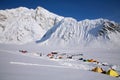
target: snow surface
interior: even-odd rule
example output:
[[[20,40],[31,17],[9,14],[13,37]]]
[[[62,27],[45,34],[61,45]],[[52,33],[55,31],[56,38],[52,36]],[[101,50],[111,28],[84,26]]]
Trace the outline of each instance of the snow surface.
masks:
[[[69,80],[78,80],[82,79],[87,80],[93,79],[94,80],[100,80],[98,79],[105,80],[120,80],[117,78],[111,77],[107,75],[102,74],[93,72],[84,69],[88,69],[86,68],[89,67],[87,63],[81,64],[79,62],[79,68],[77,63],[76,65],[74,61],[65,61],[67,62],[61,61],[56,61],[48,59],[44,57],[40,57],[36,56],[23,54],[18,52],[6,51],[1,51],[0,49],[0,79],[3,80],[18,80],[25,79],[34,80],[32,79],[38,80],[42,79],[43,80]],[[78,67],[75,67],[76,66]],[[87,76],[89,77],[86,77]]]

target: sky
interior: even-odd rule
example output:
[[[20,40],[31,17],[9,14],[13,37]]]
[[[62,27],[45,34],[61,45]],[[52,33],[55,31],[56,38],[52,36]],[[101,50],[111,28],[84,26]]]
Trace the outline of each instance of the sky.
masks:
[[[72,17],[78,20],[78,21],[86,19],[92,19],[103,18],[115,21],[120,23],[120,0],[0,0],[0,10],[7,9],[15,8],[20,7],[24,7],[31,8],[35,9],[36,7],[40,6],[56,14],[67,17]]]

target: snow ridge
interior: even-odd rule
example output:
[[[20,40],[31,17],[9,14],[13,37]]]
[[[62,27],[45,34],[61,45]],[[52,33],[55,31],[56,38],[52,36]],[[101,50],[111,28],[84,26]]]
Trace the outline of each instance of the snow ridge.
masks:
[[[24,44],[30,42],[35,41],[41,45],[55,45],[57,44],[61,46],[69,45],[72,46],[77,46],[88,45],[92,44],[93,46],[93,43],[98,45],[102,43],[103,44],[113,43],[111,44],[120,46],[119,44],[117,44],[120,40],[120,25],[116,23],[113,21],[108,21],[110,20],[100,18],[100,19],[91,20],[87,19],[82,21],[78,21],[70,17],[63,17],[55,14],[41,7],[37,7],[34,11],[34,9],[29,9],[24,7],[21,7],[14,9],[0,10],[0,43],[9,43]]]
[[[44,42],[45,46],[46,45],[49,43],[51,45],[55,45],[57,44],[65,46],[66,45],[77,46],[82,45],[80,46],[85,45],[87,45],[95,43],[98,45],[98,43],[103,44],[109,41],[110,42],[114,43],[118,43],[120,38],[119,33],[120,35],[119,31],[120,26],[116,23],[112,21],[106,20],[108,19],[103,19],[89,20],[88,19],[81,21],[77,22],[75,19],[71,18],[64,18],[61,22],[53,27],[44,35],[40,41]],[[106,25],[107,23],[108,25],[112,24],[112,26],[108,26],[108,29]],[[118,40],[116,42],[113,40]],[[113,38],[114,36],[114,39]]]

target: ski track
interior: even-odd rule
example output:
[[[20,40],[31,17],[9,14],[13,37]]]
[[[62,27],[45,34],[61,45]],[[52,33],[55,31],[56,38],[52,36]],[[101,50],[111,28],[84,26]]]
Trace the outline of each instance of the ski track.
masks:
[[[47,65],[37,64],[31,63],[19,62],[14,62],[12,61],[8,63],[12,64],[21,65],[28,66],[32,66],[45,67],[58,68],[72,68],[70,67],[61,66],[53,65]],[[74,68],[73,67],[73,69],[74,69]]]

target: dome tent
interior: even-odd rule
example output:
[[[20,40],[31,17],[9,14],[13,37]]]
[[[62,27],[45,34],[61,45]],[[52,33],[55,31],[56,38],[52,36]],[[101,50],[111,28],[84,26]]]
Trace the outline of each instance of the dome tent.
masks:
[[[118,72],[116,70],[112,69],[111,69],[109,70],[108,70],[107,74],[114,77],[119,77],[120,76]]]

